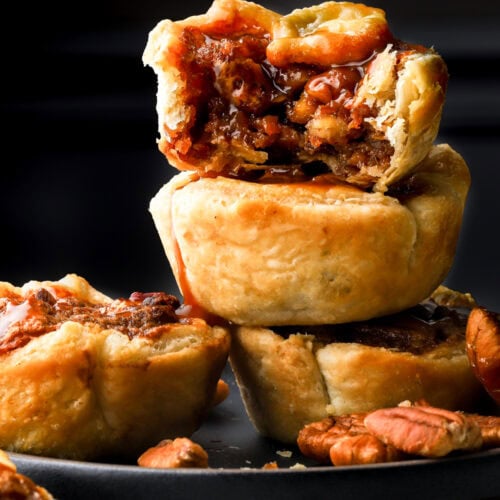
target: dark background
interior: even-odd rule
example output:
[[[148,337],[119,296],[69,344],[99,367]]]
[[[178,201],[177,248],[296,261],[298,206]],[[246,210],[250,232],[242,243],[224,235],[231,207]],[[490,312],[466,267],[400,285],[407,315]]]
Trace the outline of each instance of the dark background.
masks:
[[[1,255],[0,279],[19,285],[30,279],[58,279],[68,272],[80,273],[99,289],[116,296],[128,295],[133,290],[164,290],[178,293],[148,210],[149,200],[174,172],[156,148],[157,131],[155,105],[156,80],[151,69],[143,67],[141,57],[149,30],[162,18],[176,19],[207,11],[210,1],[175,2],[152,0],[132,2],[90,0],[82,3],[64,2],[11,3],[2,10],[2,86],[1,117],[4,130],[0,206]],[[435,47],[447,61],[451,77],[439,140],[449,142],[469,163],[473,180],[455,263],[446,284],[471,293],[484,305],[500,311],[500,271],[499,246],[500,176],[500,1],[485,0],[447,2],[428,0],[416,2],[380,0],[370,4],[385,8],[393,34],[403,39]],[[262,0],[264,5],[282,12],[318,2]]]

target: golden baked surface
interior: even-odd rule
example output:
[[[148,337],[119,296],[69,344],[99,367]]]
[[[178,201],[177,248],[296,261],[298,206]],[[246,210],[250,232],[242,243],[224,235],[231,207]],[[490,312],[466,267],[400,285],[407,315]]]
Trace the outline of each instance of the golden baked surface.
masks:
[[[329,415],[342,415],[398,405],[401,401],[426,399],[430,404],[460,411],[473,408],[483,392],[471,369],[465,350],[465,328],[467,317],[429,301],[402,313],[366,322],[316,327],[295,327],[275,328],[239,327],[234,329],[230,359],[248,414],[258,431],[264,435],[286,442],[294,443],[300,430],[305,424],[319,420]]]
[[[174,311],[178,300],[163,293],[133,293],[129,299],[111,299],[91,287],[87,281],[77,275],[68,275],[58,281],[30,282],[19,288],[7,283],[0,283],[0,444],[0,448],[23,453],[79,459],[87,459],[136,457],[148,447],[165,438],[189,435],[200,425],[213,400],[218,379],[227,359],[229,347],[229,334],[224,328],[208,326],[202,319],[179,320]]]
[[[368,193],[355,187],[338,184],[295,183],[269,184],[252,183],[223,177],[201,178],[189,173],[178,174],[151,200],[150,209],[165,250],[184,297],[212,313],[241,325],[327,324],[361,320],[392,313],[412,306],[425,299],[443,280],[452,264],[470,180],[468,169],[463,159],[446,144],[434,147],[410,178],[394,185],[388,193]]]
[[[389,185],[406,174],[426,156],[437,134],[448,76],[443,59],[431,49],[402,42],[392,37],[384,12],[379,9],[348,2],[328,2],[294,11],[284,16],[253,3],[242,0],[215,0],[207,13],[174,22],[164,19],[151,31],[143,57],[144,63],[152,67],[158,78],[157,106],[159,133],[159,147],[173,166],[210,176],[221,175],[268,182],[284,176],[289,180],[300,180],[326,173],[361,187],[385,191]]]

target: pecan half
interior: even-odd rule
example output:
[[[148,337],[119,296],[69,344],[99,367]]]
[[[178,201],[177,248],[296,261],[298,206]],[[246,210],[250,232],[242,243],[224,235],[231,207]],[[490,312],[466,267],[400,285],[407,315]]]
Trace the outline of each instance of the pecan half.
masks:
[[[337,437],[329,452],[332,464],[336,466],[349,465],[356,465],[382,463],[403,460],[404,454],[392,446],[385,443],[375,436],[366,432],[366,433],[355,435],[346,435]]]
[[[363,422],[366,414],[352,414],[326,418],[318,422],[314,422],[305,426],[299,433],[297,443],[302,454],[320,463],[331,463],[336,466],[343,465],[351,465],[379,463],[404,459],[404,454],[393,447],[384,443],[379,439],[368,432]]]
[[[472,310],[469,316],[466,329],[466,344],[467,354],[471,365],[476,376],[496,403],[500,406],[500,314],[489,311],[483,308],[477,307]]]
[[[320,421],[308,424],[301,429],[298,435],[297,444],[302,454],[320,463],[330,463],[330,449],[339,437],[344,436],[354,436],[359,434],[368,433],[363,423],[365,415],[364,413],[332,417],[328,417]]]
[[[365,417],[364,424],[369,431],[385,443],[409,454],[430,457],[438,457],[446,455],[455,450],[468,450],[477,449],[482,446],[482,440],[481,431],[477,423],[460,413],[429,406],[410,406],[381,409],[372,412]]]
[[[187,438],[177,438],[173,440],[163,440],[155,446],[145,451],[138,459],[138,465],[142,467],[157,468],[208,468],[208,456],[205,450],[201,446]]]

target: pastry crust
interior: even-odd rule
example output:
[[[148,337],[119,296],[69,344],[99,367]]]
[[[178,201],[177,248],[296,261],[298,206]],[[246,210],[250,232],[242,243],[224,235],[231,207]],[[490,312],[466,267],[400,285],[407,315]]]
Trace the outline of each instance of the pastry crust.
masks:
[[[378,132],[387,138],[394,150],[389,167],[378,178],[374,187],[375,191],[385,192],[391,184],[409,174],[418,163],[422,161],[429,152],[438,133],[445,96],[447,70],[444,62],[438,54],[431,52],[423,53],[412,53],[402,57],[402,62],[397,60],[397,54],[389,47],[374,59],[359,88],[356,98],[360,102],[377,108],[377,117],[367,119]]]
[[[383,192],[393,183],[407,174],[427,155],[437,135],[447,83],[447,69],[441,57],[431,49],[403,44],[390,36],[383,11],[348,2],[329,2],[296,11],[284,16],[253,3],[242,0],[215,0],[207,13],[174,22],[164,19],[151,31],[143,57],[144,63],[152,67],[158,78],[157,107],[160,148],[172,165],[178,169],[233,176],[272,168],[321,162],[340,178],[350,183]],[[354,88],[325,100],[306,89],[315,77],[327,74],[330,66],[339,72],[339,61],[343,65],[356,63],[364,76]],[[307,75],[301,83],[291,82],[291,75],[298,68]],[[236,45],[248,35],[260,49]],[[258,102],[262,95],[269,96],[272,106]],[[283,74],[288,79],[284,83],[275,76]],[[267,44],[267,60],[278,66],[265,66]],[[350,35],[354,41],[336,40]],[[212,111],[218,121],[210,125]],[[272,110],[284,107],[279,114]],[[360,61],[361,55],[371,63]],[[200,41],[196,41],[196,33],[200,33]]]
[[[443,281],[452,263],[470,180],[468,168],[461,156],[445,144],[434,147],[412,176],[393,189],[392,196],[365,192],[351,186],[335,184],[260,184],[225,178],[198,178],[195,174],[181,173],[164,186],[151,201],[150,210],[173,271],[184,296],[209,312],[241,325],[278,325],[343,323],[381,316],[411,307],[427,297]]]
[[[218,380],[227,359],[230,341],[227,329],[209,326],[202,320],[197,319],[159,324],[146,333],[131,335],[88,319],[79,322],[78,316],[57,325],[56,329],[31,338],[26,342],[2,351],[0,355],[0,446],[6,450],[37,455],[90,460],[109,458],[136,458],[147,448],[165,438],[189,435],[198,428],[211,405]],[[116,305],[116,315],[127,315],[131,305],[127,303],[125,308],[93,288],[80,276],[68,275],[59,281],[30,282],[20,288],[7,283],[0,284],[0,302],[15,299],[19,302],[17,309],[8,305],[1,317],[2,336],[8,335],[19,321],[36,326],[36,318],[26,313],[29,295],[43,288],[55,297],[78,299],[89,306],[93,304],[99,309]]]
[[[294,334],[284,338],[269,328],[247,327],[234,327],[230,360],[248,415],[255,427],[262,435],[288,443],[295,443],[299,430],[308,423],[320,420],[328,416],[361,413],[379,408],[395,406],[406,400],[414,401],[425,399],[429,404],[453,410],[473,409],[483,392],[472,371],[465,351],[464,337],[442,343],[423,353],[414,353],[350,342],[328,342],[314,335]]]

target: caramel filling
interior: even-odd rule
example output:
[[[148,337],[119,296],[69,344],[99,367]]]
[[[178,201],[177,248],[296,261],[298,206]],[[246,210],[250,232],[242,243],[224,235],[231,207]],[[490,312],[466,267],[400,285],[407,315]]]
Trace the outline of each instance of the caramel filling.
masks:
[[[0,298],[0,355],[27,344],[31,339],[58,329],[64,322],[73,321],[81,324],[96,325],[103,329],[114,329],[126,335],[131,339],[136,336],[145,336],[154,337],[161,334],[165,325],[178,322],[179,318],[174,311],[180,306],[177,297],[160,292],[148,293],[134,292],[129,299],[117,299],[107,304],[96,304],[76,298],[61,288],[53,294],[44,288],[31,292],[26,298],[16,295]]]
[[[469,310],[440,306],[431,301],[427,301],[415,307],[400,313],[366,321],[335,325],[305,326],[293,326],[273,327],[272,330],[284,337],[296,333],[314,335],[316,345],[324,345],[335,342],[344,343],[356,343],[368,346],[384,348],[399,352],[406,352],[417,355],[421,355],[433,350],[442,345],[451,345],[465,342],[465,331]]]
[[[170,223],[171,231],[171,241],[173,245],[173,251],[176,273],[176,280],[181,293],[183,297],[183,304],[176,310],[176,314],[183,319],[198,318],[202,319],[211,326],[219,325],[224,327],[228,322],[222,318],[209,312],[200,306],[193,293],[191,287],[187,274],[187,270],[175,231],[175,225],[172,219]],[[170,214],[173,215],[173,199],[172,197]]]
[[[355,101],[356,91],[377,52],[364,61],[354,61],[344,65],[318,66],[296,63],[281,67],[273,66],[266,57],[266,48],[270,41],[269,34],[257,27],[238,32],[233,26],[212,26],[203,31],[197,27],[185,27],[179,42],[180,49],[169,55],[187,82],[184,98],[192,119],[182,130],[171,131],[165,126],[160,148],[167,156],[181,161],[181,168],[196,169],[203,176],[221,175],[258,182],[281,182],[284,176],[289,181],[304,181],[324,174],[366,188],[372,185],[375,178],[389,166],[394,147],[364,119],[376,116],[377,110]],[[412,48],[390,39],[401,58],[422,48]]]

